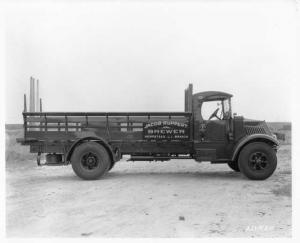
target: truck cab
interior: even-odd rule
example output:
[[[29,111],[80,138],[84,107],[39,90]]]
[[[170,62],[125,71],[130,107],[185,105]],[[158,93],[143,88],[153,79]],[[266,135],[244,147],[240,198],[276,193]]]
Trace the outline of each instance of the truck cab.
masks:
[[[191,84],[185,92],[186,100],[185,110],[192,112],[193,116],[194,156],[195,160],[199,162],[206,161],[213,163],[227,163],[229,167],[236,171],[240,171],[239,161],[239,157],[246,156],[240,153],[250,147],[256,146],[258,151],[260,146],[267,150],[271,148],[268,152],[257,152],[252,153],[251,164],[254,171],[262,172],[267,166],[267,158],[266,154],[276,152],[279,144],[275,136],[271,132],[265,121],[261,121],[246,119],[242,116],[233,116],[232,111],[231,100],[233,95],[228,93],[217,91],[206,91],[193,94]],[[273,161],[275,156],[271,156]],[[249,176],[253,179],[255,176]]]
[[[228,161],[229,151],[233,144],[233,121],[231,107],[231,99],[232,95],[224,92],[214,91],[207,91],[194,94],[192,97],[192,108],[194,123],[194,147],[197,161],[214,161],[212,162]]]

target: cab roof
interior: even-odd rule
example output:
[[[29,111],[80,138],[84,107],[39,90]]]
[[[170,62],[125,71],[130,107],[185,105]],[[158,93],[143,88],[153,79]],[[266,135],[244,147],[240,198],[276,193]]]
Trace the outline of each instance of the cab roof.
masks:
[[[203,92],[200,92],[193,95],[195,98],[196,96],[198,100],[203,101],[209,101],[224,100],[232,97],[234,95],[232,95],[228,93],[217,91],[207,91]]]

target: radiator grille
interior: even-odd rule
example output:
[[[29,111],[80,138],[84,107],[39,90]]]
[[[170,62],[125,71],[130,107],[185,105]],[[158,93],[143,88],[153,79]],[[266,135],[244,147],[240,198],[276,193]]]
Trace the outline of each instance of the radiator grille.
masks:
[[[247,135],[256,134],[267,134],[267,133],[263,125],[252,126],[246,125],[245,126],[246,133]]]
[[[271,135],[271,132],[266,122],[264,121],[246,120],[244,122],[245,131],[247,135],[256,134],[264,134]]]

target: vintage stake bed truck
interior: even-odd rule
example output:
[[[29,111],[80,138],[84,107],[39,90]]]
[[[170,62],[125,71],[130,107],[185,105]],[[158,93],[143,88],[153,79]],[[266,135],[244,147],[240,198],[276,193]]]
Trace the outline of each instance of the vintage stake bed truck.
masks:
[[[98,178],[113,168],[114,164],[121,159],[123,155],[130,155],[130,161],[163,161],[173,159],[193,159],[199,162],[206,161],[213,163],[226,163],[235,171],[240,171],[249,179],[262,180],[268,178],[276,170],[277,160],[276,153],[279,143],[264,121],[247,120],[240,116],[232,116],[231,101],[232,95],[227,93],[211,91],[193,94],[191,83],[185,91],[185,112],[27,112],[25,107],[23,112],[24,124],[24,138],[19,138],[17,141],[24,145],[30,145],[30,153],[37,153],[37,163],[41,166],[40,159],[41,153],[46,153],[46,162],[42,165],[63,165],[72,164],[73,171],[81,178],[90,180]],[[219,101],[219,106],[206,120],[202,115],[202,108],[205,103]]]

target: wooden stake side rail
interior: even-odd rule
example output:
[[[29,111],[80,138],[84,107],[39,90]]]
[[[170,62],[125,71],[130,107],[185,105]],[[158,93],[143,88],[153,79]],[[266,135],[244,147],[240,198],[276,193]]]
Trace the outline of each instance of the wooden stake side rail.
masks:
[[[138,132],[142,134],[145,123],[149,123],[159,121],[169,121],[183,123],[187,123],[190,129],[190,133],[192,134],[192,113],[188,112],[23,112],[24,122],[25,139],[42,133],[32,133],[37,131],[44,132],[80,132],[87,129],[97,129],[102,134],[109,136],[111,132],[115,132],[117,131],[121,133],[128,132]]]
[[[193,114],[190,112],[23,112],[23,115],[28,116],[190,116]]]

